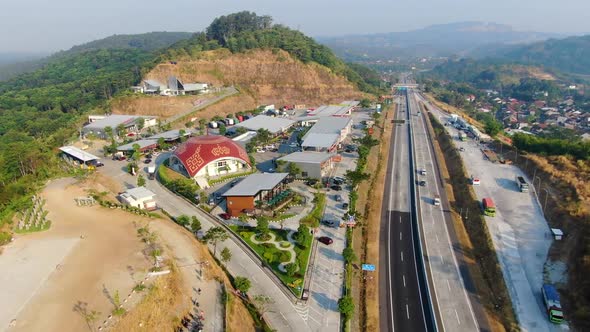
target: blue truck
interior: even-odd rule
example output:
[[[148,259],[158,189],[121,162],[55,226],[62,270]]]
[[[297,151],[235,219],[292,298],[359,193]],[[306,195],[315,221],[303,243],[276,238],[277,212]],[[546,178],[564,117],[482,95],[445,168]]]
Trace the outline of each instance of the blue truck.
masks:
[[[562,307],[561,307],[559,294],[554,286],[549,284],[544,284],[542,287],[542,293],[543,299],[548,317],[551,322],[558,324],[562,323],[564,319],[563,314]]]

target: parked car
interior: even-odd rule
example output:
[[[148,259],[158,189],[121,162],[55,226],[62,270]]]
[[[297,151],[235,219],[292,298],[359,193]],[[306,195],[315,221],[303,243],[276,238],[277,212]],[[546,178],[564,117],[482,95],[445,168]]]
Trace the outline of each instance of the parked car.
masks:
[[[330,227],[338,227],[340,223],[338,220],[334,220],[326,219],[321,221],[323,222],[322,223]]]
[[[342,186],[338,185],[332,185],[330,188],[333,190],[339,191],[342,190]]]
[[[104,163],[100,162],[102,161],[95,160],[91,162],[91,165],[95,167],[100,167],[104,166]]]
[[[426,181],[422,180],[423,181],[419,181],[419,185],[423,187],[426,185]]]
[[[318,180],[316,179],[311,179],[307,181],[306,180],[306,185],[311,186],[315,186],[318,182]]]
[[[231,219],[231,215],[228,213],[222,213],[219,215],[222,219],[227,220]]]
[[[230,187],[234,187],[239,181],[237,178],[236,180],[234,180],[230,183]]]
[[[459,150],[460,151],[462,152],[466,150],[465,149],[464,147],[460,147]]]
[[[148,164],[152,162],[152,159],[145,159],[144,162],[146,164]]]
[[[345,210],[349,208],[349,203],[343,203],[342,205],[342,209],[346,209]]]
[[[334,196],[334,198],[337,202],[341,202],[342,200],[342,196],[338,194]]]
[[[329,237],[323,236],[318,238],[318,241],[326,245],[329,245],[333,243],[333,239]]]

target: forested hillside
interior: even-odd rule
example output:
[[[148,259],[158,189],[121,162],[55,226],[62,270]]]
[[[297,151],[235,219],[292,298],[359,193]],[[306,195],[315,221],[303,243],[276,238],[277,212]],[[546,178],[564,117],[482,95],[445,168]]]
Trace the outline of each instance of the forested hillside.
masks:
[[[225,47],[236,53],[255,48],[282,49],[290,53],[295,58],[304,63],[316,62],[315,66],[324,65],[332,75],[344,75],[365,91],[378,91],[364,80],[363,76],[375,83],[375,77],[365,70],[358,69],[360,74],[346,65],[327,49],[300,33],[281,26],[272,26],[270,18],[257,16],[253,13],[243,12],[216,19],[205,33],[199,33],[187,40],[180,40],[164,51],[150,52],[145,50],[155,47],[153,43],[138,44],[133,47],[124,47],[114,41],[91,43],[74,51],[51,59],[39,69],[0,83],[0,231],[12,213],[26,203],[38,185],[59,172],[56,160],[56,148],[71,141],[76,135],[85,115],[92,109],[106,107],[106,101],[120,92],[139,82],[143,75],[163,61],[182,56],[192,56],[199,58],[205,51]],[[0,234],[0,245],[9,238],[5,232]],[[99,49],[118,45],[122,47],[113,49]]]
[[[272,24],[272,19],[267,16],[258,16],[254,13],[248,12],[241,12],[216,18],[205,32],[195,34],[192,38],[178,42],[161,55],[157,62],[160,63],[164,61],[186,56],[197,58],[202,51],[223,48],[227,48],[234,53],[239,53],[253,49],[282,49],[295,58],[305,63],[314,62],[330,69],[334,74],[343,76],[358,86],[364,92],[377,93],[379,85],[374,78],[374,74],[369,74],[367,69],[359,70],[359,66],[352,67],[346,64],[333,53],[328,47],[319,44],[309,37],[298,31],[292,30],[282,25]]]
[[[590,75],[590,35],[585,36],[571,37],[563,39],[550,39],[545,41],[522,45],[486,46],[473,52],[471,56],[482,59],[492,59],[528,65],[540,66],[570,74]]]
[[[181,40],[190,38],[193,33],[185,32],[150,32],[150,33],[127,35],[115,35],[102,39],[75,46],[68,50],[58,52],[48,57],[37,59],[23,58],[22,61],[5,65],[0,62],[0,81],[7,80],[20,74],[30,72],[40,68],[47,64],[77,53],[99,50],[122,49],[133,49],[145,52],[151,52],[168,47],[173,44]]]

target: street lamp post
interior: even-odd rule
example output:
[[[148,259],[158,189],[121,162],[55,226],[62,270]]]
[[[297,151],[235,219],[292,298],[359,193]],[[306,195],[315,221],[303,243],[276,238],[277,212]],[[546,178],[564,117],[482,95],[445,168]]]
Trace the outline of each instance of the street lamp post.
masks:
[[[543,188],[543,190],[544,190],[546,194],[543,207],[543,213],[545,216],[546,203],[547,205],[548,192],[547,188]]]

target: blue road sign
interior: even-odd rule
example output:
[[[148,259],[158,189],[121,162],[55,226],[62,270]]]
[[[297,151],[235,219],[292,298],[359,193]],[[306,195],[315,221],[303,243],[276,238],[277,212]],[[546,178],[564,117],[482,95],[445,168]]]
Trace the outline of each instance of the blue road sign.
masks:
[[[374,271],[376,270],[375,265],[371,264],[362,264],[362,270],[365,271]]]

